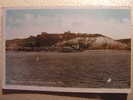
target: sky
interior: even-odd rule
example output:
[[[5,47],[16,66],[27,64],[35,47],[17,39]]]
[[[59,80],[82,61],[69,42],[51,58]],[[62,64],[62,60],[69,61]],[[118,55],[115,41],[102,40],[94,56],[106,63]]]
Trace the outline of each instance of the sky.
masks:
[[[62,33],[67,31],[84,33],[93,34],[97,33],[105,35],[115,39],[130,38],[131,25],[130,10],[128,9],[7,9],[5,13],[6,14],[5,21],[5,33],[6,39],[25,38],[30,36],[31,35],[37,36],[36,35],[42,33],[40,32],[57,33]]]

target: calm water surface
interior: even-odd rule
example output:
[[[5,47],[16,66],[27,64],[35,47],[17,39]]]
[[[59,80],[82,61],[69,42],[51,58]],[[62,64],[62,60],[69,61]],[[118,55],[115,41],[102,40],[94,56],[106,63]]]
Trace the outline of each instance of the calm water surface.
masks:
[[[131,54],[130,51],[121,51],[101,50],[91,50],[89,51],[73,53],[69,53],[49,52],[15,52],[7,51],[6,56],[6,84],[27,85],[44,86],[65,87],[69,87],[90,88],[129,88],[130,86],[130,58]]]

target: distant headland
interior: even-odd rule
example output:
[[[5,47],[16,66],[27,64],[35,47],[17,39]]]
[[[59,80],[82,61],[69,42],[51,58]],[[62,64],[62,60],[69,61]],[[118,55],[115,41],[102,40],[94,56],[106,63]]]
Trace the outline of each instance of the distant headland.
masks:
[[[38,36],[29,36],[28,38],[18,39],[6,40],[6,50],[21,51],[64,51],[69,52],[76,51],[93,50],[101,50],[105,49],[120,50],[131,50],[131,39],[125,39],[115,40],[111,38],[101,34],[97,34],[79,33],[72,33],[71,31],[67,31],[67,32],[56,34],[57,33],[50,34],[52,33],[42,32],[43,33],[36,35]]]

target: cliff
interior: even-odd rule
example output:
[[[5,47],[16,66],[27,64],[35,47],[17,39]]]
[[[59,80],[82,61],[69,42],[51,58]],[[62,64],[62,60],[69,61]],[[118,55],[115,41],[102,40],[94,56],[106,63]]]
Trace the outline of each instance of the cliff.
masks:
[[[63,48],[70,48],[74,50],[84,50],[93,49],[91,50],[98,49],[118,49],[125,50],[130,49],[130,42],[132,41],[125,42],[128,40],[115,40],[109,37],[100,34],[96,34],[78,33],[72,33],[68,31],[68,32],[58,34],[56,33],[49,34],[49,33],[44,32],[36,36],[31,36],[27,38],[22,39],[18,39],[8,40],[6,42],[6,50],[21,50],[34,51],[48,50],[46,51],[52,50],[59,49],[59,50]]]

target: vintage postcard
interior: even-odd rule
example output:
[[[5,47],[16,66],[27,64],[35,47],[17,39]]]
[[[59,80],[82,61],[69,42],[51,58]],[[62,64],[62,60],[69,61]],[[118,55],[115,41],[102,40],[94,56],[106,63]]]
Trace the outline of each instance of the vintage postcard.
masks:
[[[85,92],[89,93],[93,92],[114,93],[128,93],[131,87],[131,12],[129,8],[75,8],[70,7],[66,8],[3,8],[3,31],[5,43],[5,51],[4,82],[3,89],[31,90],[48,91],[67,92]]]

